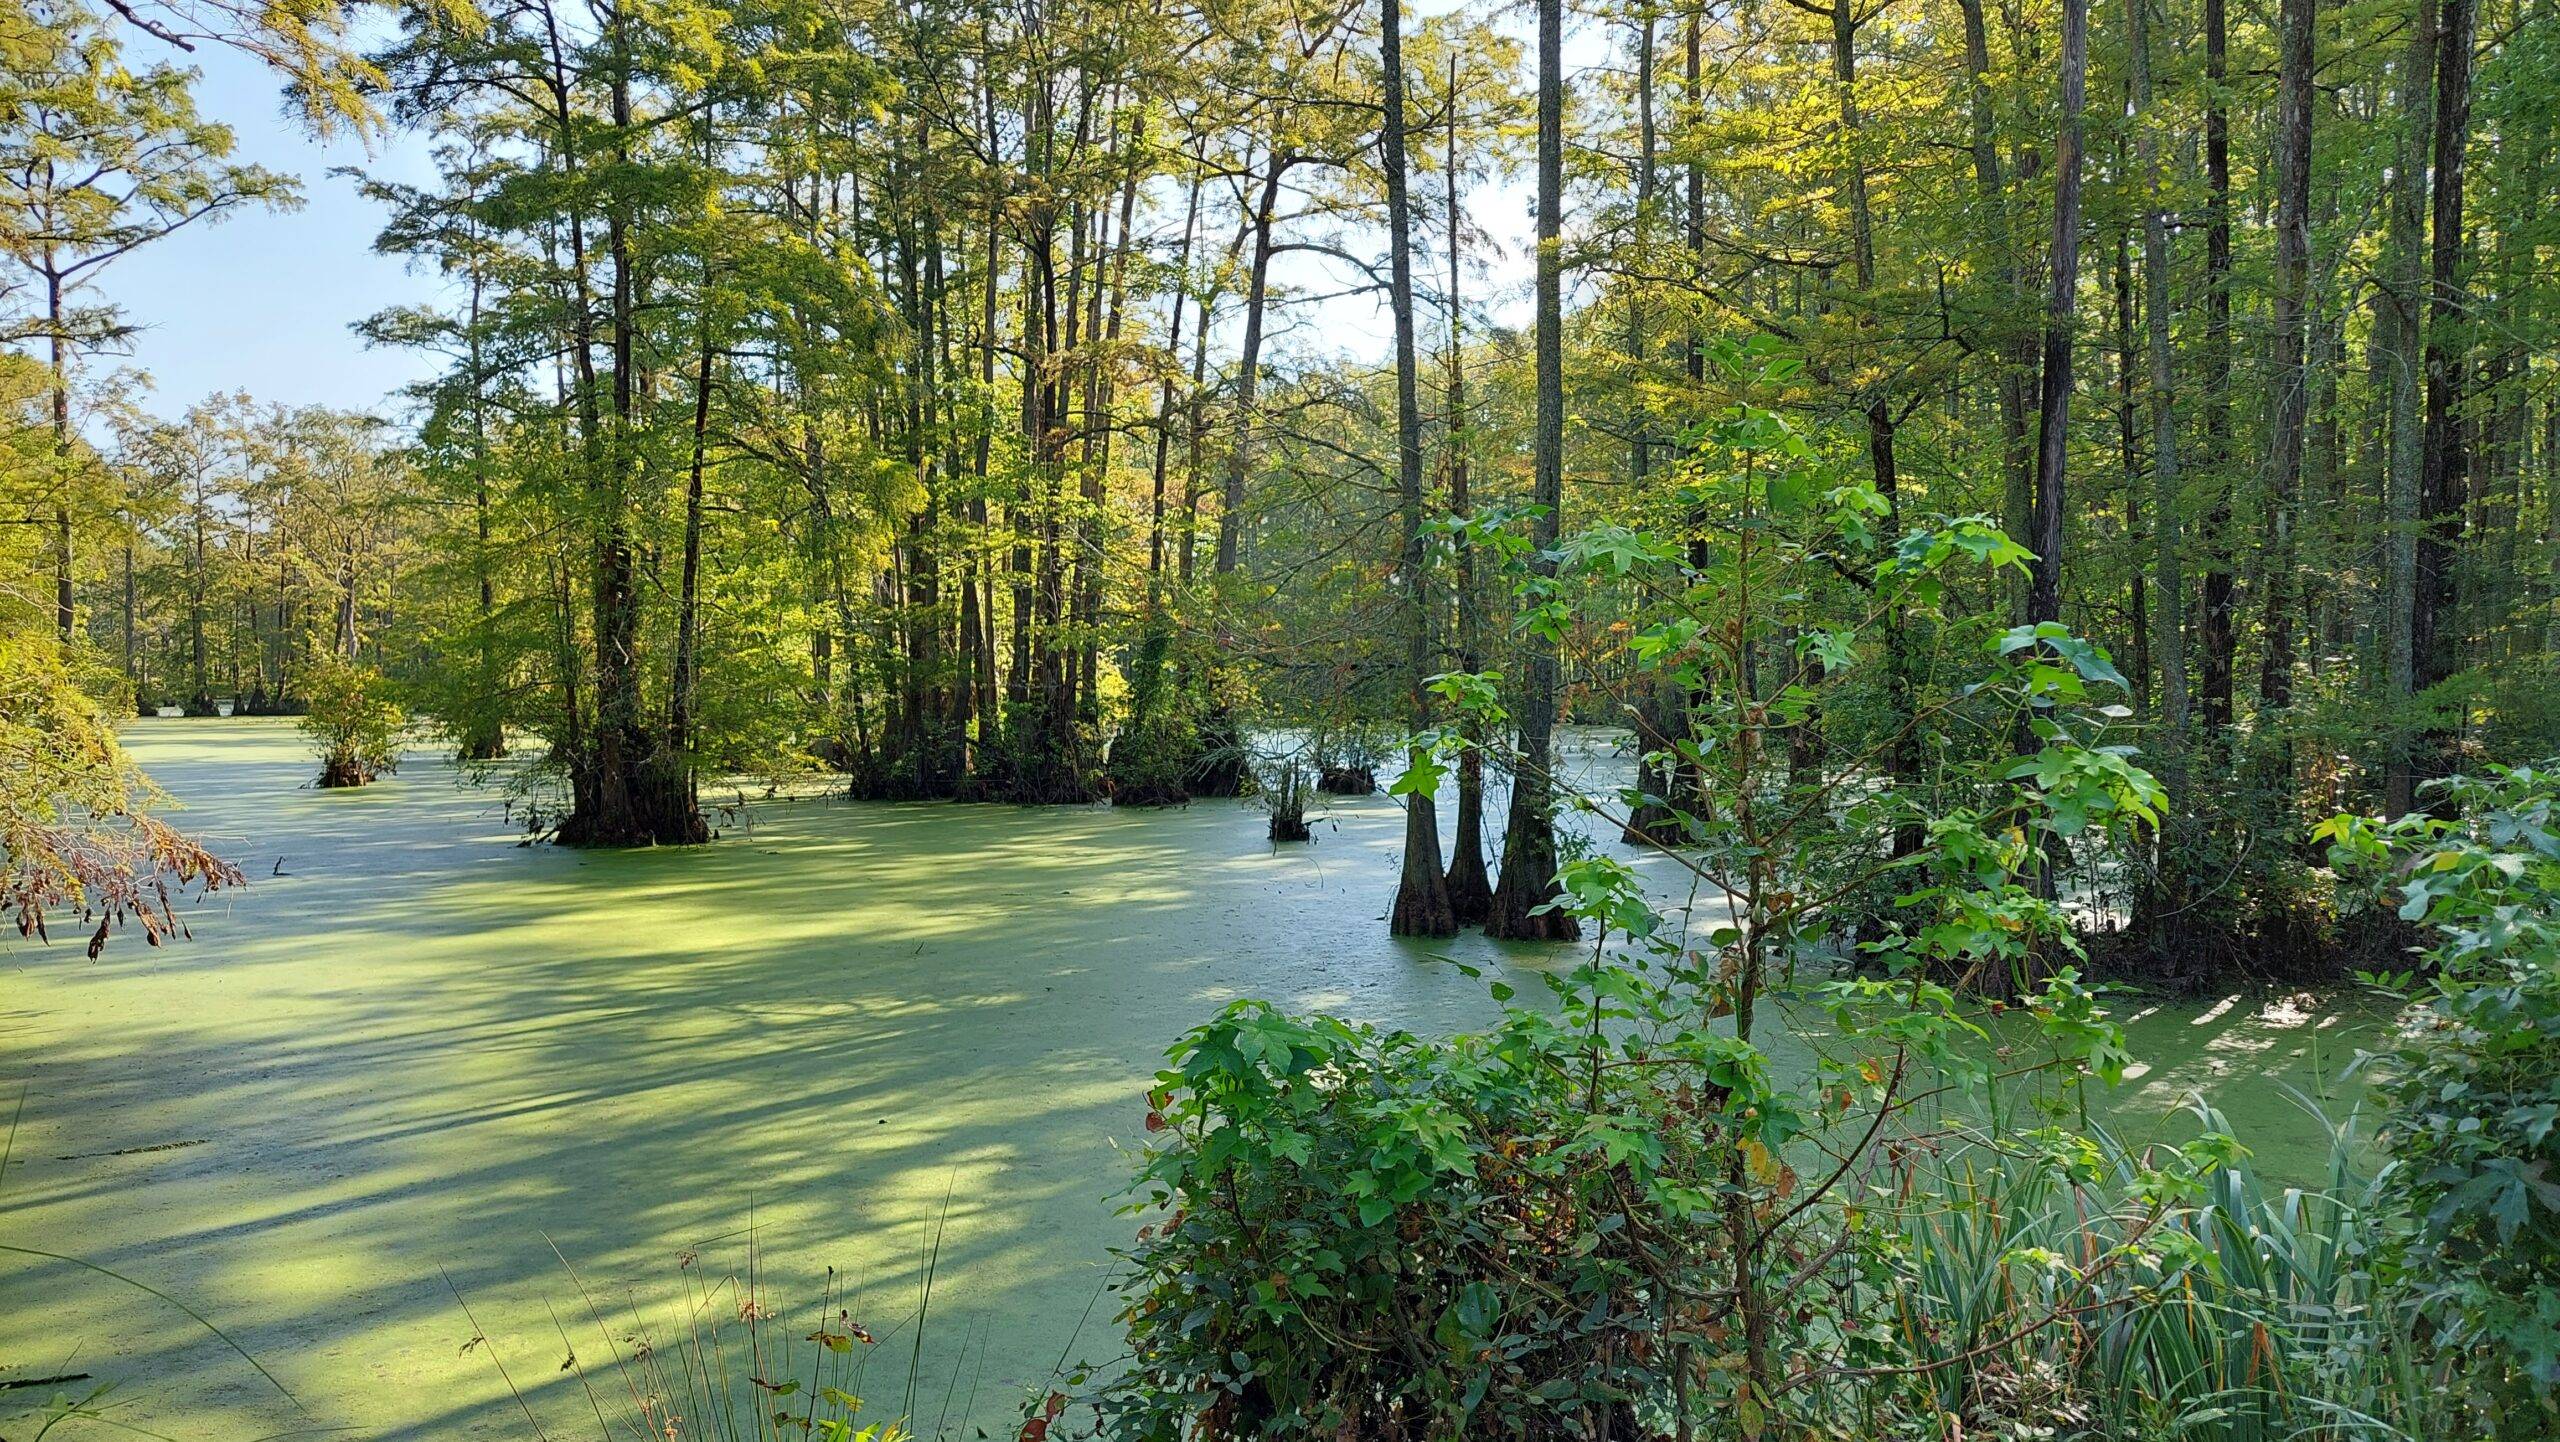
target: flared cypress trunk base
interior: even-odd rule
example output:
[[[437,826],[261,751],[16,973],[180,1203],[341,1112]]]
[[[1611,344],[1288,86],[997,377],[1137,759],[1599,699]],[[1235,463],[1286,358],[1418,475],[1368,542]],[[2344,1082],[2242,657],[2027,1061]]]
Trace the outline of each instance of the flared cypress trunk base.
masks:
[[[1667,848],[1680,844],[1682,827],[1669,805],[1656,801],[1649,800],[1640,804],[1629,816],[1622,830],[1621,839],[1624,844]]]
[[[1485,927],[1486,935],[1502,940],[1563,942],[1580,939],[1579,920],[1561,909],[1540,909],[1560,895],[1554,879],[1558,863],[1552,822],[1539,788],[1516,779],[1507,822],[1502,866],[1491,897]]]
[[[1191,798],[1189,792],[1180,785],[1153,778],[1137,781],[1123,782],[1115,778],[1112,783],[1110,799],[1115,807],[1148,808],[1163,808],[1187,804]]]
[[[1185,804],[1192,798],[1186,779],[1198,763],[1196,730],[1177,716],[1143,709],[1109,745],[1104,778],[1115,807],[1164,807]]]
[[[1462,845],[1446,873],[1445,884],[1453,919],[1461,926],[1484,924],[1491,916],[1493,888],[1479,848]]]
[[[1443,878],[1432,887],[1400,886],[1389,919],[1389,931],[1392,936],[1420,937],[1444,937],[1457,935],[1460,925],[1449,905]]]
[[[1427,794],[1408,797],[1406,840],[1401,878],[1388,921],[1391,936],[1445,937],[1456,934],[1459,924],[1451,905],[1439,851],[1435,803]]]
[[[705,844],[711,839],[708,827],[697,809],[688,809],[680,813],[644,815],[636,811],[610,817],[575,811],[562,822],[552,839],[559,844],[579,847],[612,848]]]
[[[1323,767],[1318,774],[1317,790],[1324,794],[1342,796],[1362,796],[1375,794],[1378,788],[1374,767],[1341,765]]]
[[[554,833],[553,840],[564,845],[601,848],[704,844],[712,838],[700,809],[690,768],[678,761],[642,762],[620,777],[591,775],[576,779],[573,809]]]
[[[1104,799],[1105,793],[1097,777],[1069,755],[1044,749],[1026,754],[1018,753],[1007,758],[1007,763],[980,779],[976,791],[979,799],[1021,805],[1088,805]]]
[[[1681,827],[1669,801],[1678,777],[1679,763],[1671,757],[1667,733],[1673,720],[1685,725],[1676,696],[1658,692],[1636,711],[1635,740],[1642,749],[1635,787],[1636,799],[1622,830],[1621,840],[1630,845],[1669,847],[1681,843]]]
[[[1251,794],[1253,785],[1248,765],[1242,730],[1231,711],[1222,705],[1207,709],[1197,721],[1197,757],[1182,785],[1195,797],[1239,797]]]
[[[1490,917],[1492,886],[1484,859],[1482,836],[1483,765],[1481,752],[1471,744],[1458,758],[1458,788],[1454,846],[1445,880],[1453,916],[1461,926],[1480,926]]]
[[[1562,910],[1536,911],[1558,894],[1551,886],[1532,891],[1508,890],[1498,883],[1489,902],[1484,928],[1486,935],[1499,940],[1544,942],[1577,942],[1581,935],[1578,920]]]
[[[1621,841],[1629,845],[1665,848],[1680,844],[1682,827],[1666,797],[1674,784],[1665,769],[1648,759],[1641,762],[1634,790],[1639,798],[1631,809],[1622,829]]]
[[[1105,780],[1093,763],[1090,730],[1076,718],[1058,696],[1008,703],[1004,720],[994,741],[978,751],[979,770],[971,778],[955,778],[953,793],[963,799],[1026,805],[1083,805],[1106,799]]]

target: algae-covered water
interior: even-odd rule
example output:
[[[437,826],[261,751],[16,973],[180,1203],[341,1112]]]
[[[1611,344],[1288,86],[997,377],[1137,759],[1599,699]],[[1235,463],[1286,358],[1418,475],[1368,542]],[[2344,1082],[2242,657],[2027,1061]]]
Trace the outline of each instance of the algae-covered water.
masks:
[[[1144,1089],[1166,1043],[1227,1000],[1250,995],[1414,1028],[1455,1029],[1490,1015],[1483,983],[1434,958],[1451,955],[1517,981],[1556,951],[1385,937],[1402,817],[1384,797],[1337,803],[1313,845],[1273,850],[1250,806],[1219,801],[1168,812],[803,802],[762,806],[711,848],[606,855],[519,846],[496,801],[418,751],[395,778],[354,793],[306,789],[312,762],[289,722],[151,720],[131,730],[133,750],[252,883],[193,910],[193,941],[154,949],[122,936],[94,963],[73,942],[0,947],[0,1110],[25,1099],[0,1197],[0,1244],[68,1254],[163,1291],[222,1328],[292,1392],[293,1403],[176,1306],[71,1264],[0,1253],[0,1380],[74,1373],[119,1380],[117,1420],[172,1437],[238,1442],[316,1427],[364,1438],[533,1437],[517,1391],[549,1437],[597,1435],[553,1315],[592,1368],[606,1351],[581,1301],[672,1296],[685,1252],[728,1266],[753,1237],[769,1298],[807,1296],[831,1267],[880,1341],[863,1391],[892,1413],[906,1402],[916,1302],[929,1264],[933,1295],[912,1396],[920,1423],[1011,1436],[1006,1417],[1063,1357],[1110,1355],[1107,1251],[1129,1228],[1110,1206],[1141,1133]],[[2120,1131],[2149,1136],[2202,1088],[2280,1176],[2316,1173],[2321,1140],[2278,1083],[2319,1091],[2374,1023],[2352,998],[2224,998],[2127,1010],[2146,1072],[2109,1103]]]

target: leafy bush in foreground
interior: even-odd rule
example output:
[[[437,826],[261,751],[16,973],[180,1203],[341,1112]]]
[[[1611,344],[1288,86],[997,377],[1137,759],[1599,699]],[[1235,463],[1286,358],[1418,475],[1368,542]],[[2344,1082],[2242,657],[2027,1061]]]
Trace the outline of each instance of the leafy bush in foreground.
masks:
[[[1738,1121],[1711,1079],[1760,1066],[1729,1037],[1687,1036],[1642,1051],[1593,1047],[1590,1025],[1643,1028],[1670,992],[1623,978],[1616,1004],[1508,1011],[1494,1030],[1440,1041],[1239,1002],[1177,1046],[1149,1122],[1164,1138],[1141,1173],[1143,1226],[1120,1287],[1129,1354],[1086,1393],[1097,1435],[1146,1442],[1255,1438],[1658,1437],[2060,1438],[2323,1442],[2516,1436],[2462,1396],[2447,1360],[2410,1339],[2408,1298],[2393,1269],[2400,1210],[2372,1178],[2353,1121],[2333,1127],[2330,1172],[2318,1187],[2277,1187],[2259,1177],[2215,1114],[2184,1148],[2125,1148],[2102,1133],[2047,1127],[2004,1135],[1953,1129],[1866,1155],[1867,1174],[1830,1197],[1782,1157],[1724,1144]],[[1775,1364],[1765,1388],[1752,1384],[1744,1286],[1777,1297],[1758,1342]],[[1737,1206],[1759,1248],[1732,1247]],[[1052,1437],[1055,1402],[1026,1436]]]
[[[2376,1058],[2389,1111],[2383,1139],[2416,1226],[2406,1264],[2437,1348],[2469,1357],[2468,1377],[2521,1435],[2560,1433],[2560,764],[2506,768],[2438,783],[2434,795],[2453,819],[2416,814],[2395,819],[2338,817],[2319,828],[2342,869],[2387,870],[2402,920],[2426,928],[2428,974],[2373,978],[2412,999],[2396,1044]]]
[[[1581,1410],[1626,1407],[1667,1338],[1682,1286],[1699,1283],[1715,1178],[1701,1144],[1715,1103],[1692,1089],[1657,1086],[1649,1069],[1592,1065],[1586,1041],[1565,1019],[1516,1009],[1495,1032],[1440,1042],[1240,1003],[1182,1041],[1153,1125],[1171,1138],[1148,1161],[1142,1186],[1167,1215],[1144,1229],[1124,1295],[1137,1371],[1100,1404],[1114,1435],[1174,1440],[1195,1420],[1204,1436],[1365,1435],[1392,1427],[1436,1436],[1470,1426],[1486,1435],[1520,1435]],[[1682,1059],[1711,1067],[1691,1040]]]

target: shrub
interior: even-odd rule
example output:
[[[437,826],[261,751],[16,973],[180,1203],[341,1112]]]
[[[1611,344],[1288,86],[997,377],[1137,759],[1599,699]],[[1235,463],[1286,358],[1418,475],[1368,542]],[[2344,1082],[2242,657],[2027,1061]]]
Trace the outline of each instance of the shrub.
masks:
[[[2416,1229],[2405,1262],[2436,1347],[2469,1358],[2469,1381],[2515,1426],[2560,1427],[2560,764],[2493,768],[2486,776],[2450,778],[2431,790],[2451,819],[2415,814],[2397,819],[2337,817],[2318,829],[2342,870],[2383,873],[2403,921],[2424,927],[2426,971],[2370,978],[2410,1001],[2396,1044],[2372,1058],[2389,1112],[2382,1138]]]
[[[298,724],[318,747],[323,765],[317,784],[327,788],[358,787],[397,768],[406,719],[401,707],[389,697],[387,680],[377,672],[331,655],[316,660],[305,675],[307,710]]]
[[[1442,1042],[1239,1002],[1177,1045],[1148,1125],[1166,1134],[1142,1172],[1143,1208],[1164,1214],[1142,1230],[1121,1290],[1133,1362],[1098,1399],[1104,1432],[1122,1438],[1523,1434],[1588,1429],[1594,1411],[1629,1412],[1665,1342],[1666,1311],[1698,1286],[1715,1173],[1701,1140],[1711,1102],[1668,1070],[1592,1066],[1588,1038],[1557,1017],[1513,1009],[1496,1031]]]
[[[1199,764],[1200,737],[1191,717],[1181,710],[1162,709],[1135,719],[1111,741],[1107,770],[1114,805],[1134,807],[1179,805],[1191,799],[1186,783]]]
[[[2406,1297],[2390,1273],[2397,1205],[2371,1177],[2353,1120],[2333,1126],[2330,1174],[2313,1189],[2270,1186],[2209,1110],[2199,1139],[2180,1148],[2124,1148],[2101,1130],[1983,1133],[1962,1125],[1864,1156],[1865,1177],[1822,1206],[1825,1185],[1728,1138],[1744,1131],[1733,1098],[1764,1094],[1758,1059],[1731,1038],[1692,1033],[1633,1050],[1593,1036],[1657,1019],[1673,992],[1623,977],[1603,1013],[1509,1009],[1493,1031],[1440,1041],[1240,1002],[1182,1041],[1150,1102],[1162,1142],[1144,1164],[1136,1210],[1148,1216],[1119,1284],[1129,1355],[1088,1392],[1098,1435],[1138,1442],[1276,1437],[2033,1437],[2258,1441],[2509,1436],[2448,1393],[2445,1362],[2408,1345]],[[1747,1257],[1748,1286],[1776,1297],[1759,1342],[1776,1362],[1764,1394],[1751,1384],[1735,1257]],[[1055,1399],[1028,1435],[1051,1436]],[[1737,1207],[1751,1242],[1732,1246]]]

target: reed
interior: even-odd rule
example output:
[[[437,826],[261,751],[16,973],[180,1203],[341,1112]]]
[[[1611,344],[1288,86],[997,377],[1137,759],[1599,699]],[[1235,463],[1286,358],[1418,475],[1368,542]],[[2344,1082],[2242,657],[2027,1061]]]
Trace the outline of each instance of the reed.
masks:
[[[2316,1187],[2279,1186],[2260,1176],[2210,1107],[2194,1108],[2208,1138],[2171,1164],[2098,1131],[2087,1164],[2066,1175],[2049,1164],[2024,1162],[1987,1139],[1956,1148],[1913,1172],[1905,1190],[1903,1247],[1909,1285],[1894,1298],[1894,1326],[1938,1415],[2041,1425],[2059,1434],[2132,1439],[2207,1437],[2235,1442],[2340,1442],[2470,1435],[2412,1346],[2408,1305],[2390,1280],[2398,1212],[2377,1192],[2355,1113],[2334,1121],[2297,1094],[2330,1135],[2328,1170]]]

